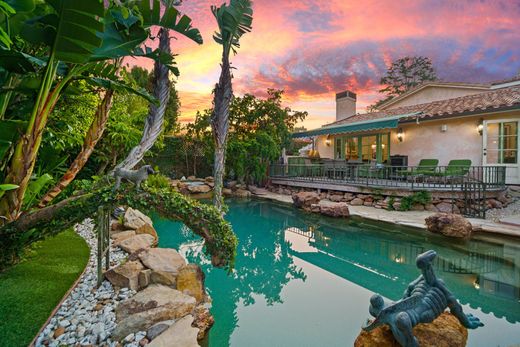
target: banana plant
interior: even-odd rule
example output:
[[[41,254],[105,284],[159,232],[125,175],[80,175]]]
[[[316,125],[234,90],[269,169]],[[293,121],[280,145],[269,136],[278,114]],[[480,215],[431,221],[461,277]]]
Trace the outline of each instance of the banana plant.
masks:
[[[233,96],[231,68],[229,58],[231,51],[235,54],[240,46],[240,39],[243,35],[252,30],[253,12],[251,0],[230,0],[229,5],[224,4],[219,7],[214,6],[210,7],[217,22],[218,29],[213,36],[214,40],[223,47],[221,69],[219,80],[213,92],[214,94],[213,110],[211,116],[211,124],[215,146],[214,163],[214,176],[215,180],[214,193],[214,205],[220,211],[222,211],[223,200],[222,197],[222,191],[225,163],[225,156],[228,132],[229,130],[229,107]]]
[[[145,152],[153,145],[163,128],[164,111],[169,97],[169,71],[178,76],[179,72],[170,52],[168,29],[174,30],[188,37],[198,43],[202,43],[202,38],[199,31],[191,27],[191,20],[186,16],[181,16],[177,9],[171,4],[166,4],[165,11],[161,18],[160,13],[160,2],[154,1],[150,7],[150,2],[145,1],[140,4],[139,10],[142,15],[144,26],[150,26],[157,22],[162,26],[159,32],[159,48],[153,51],[148,47],[134,49],[133,55],[151,58],[155,60],[154,70],[156,75],[154,93],[159,102],[151,103],[150,112],[146,121],[142,139],[139,145],[132,150],[129,155],[119,166],[133,167],[143,157]],[[82,149],[66,172],[55,186],[51,188],[37,206],[41,208],[47,205],[69,185],[86,163],[105,130],[112,102],[114,86],[105,85],[106,92],[96,111],[94,118],[87,132]],[[114,53],[99,48],[95,54],[97,59]],[[125,54],[125,41],[121,41],[116,45],[120,51],[118,54]],[[127,13],[126,24],[135,23]],[[105,84],[109,84],[114,79],[104,79]],[[115,18],[111,17],[108,22],[115,23]],[[115,43],[115,36],[111,35],[111,40]],[[126,42],[132,42],[133,39],[127,38]],[[108,67],[103,69],[105,75]],[[117,69],[119,63],[113,65]],[[134,40],[140,36],[136,35]]]
[[[5,180],[5,184],[15,184],[19,186],[16,190],[8,191],[0,200],[0,215],[4,216],[4,220],[11,221],[19,216],[24,197],[35,163],[42,137],[49,115],[64,89],[76,78],[87,78],[89,82],[109,88],[120,87],[112,81],[89,76],[87,72],[99,61],[105,61],[127,56],[142,54],[169,63],[173,62],[172,55],[155,54],[150,50],[138,49],[150,34],[149,28],[153,25],[159,25],[171,28],[188,37],[196,37],[197,30],[190,27],[188,17],[183,16],[178,20],[178,12],[165,12],[169,15],[156,16],[157,8],[152,12],[148,0],[140,1],[138,8],[124,9],[116,2],[106,10],[102,0],[77,1],[73,0],[46,0],[52,9],[51,13],[30,22],[24,33],[49,43],[49,50],[43,75],[34,106],[28,121],[28,126],[16,145]],[[64,76],[57,78],[58,68],[62,62],[67,63],[67,70]],[[141,20],[134,20],[135,16]]]

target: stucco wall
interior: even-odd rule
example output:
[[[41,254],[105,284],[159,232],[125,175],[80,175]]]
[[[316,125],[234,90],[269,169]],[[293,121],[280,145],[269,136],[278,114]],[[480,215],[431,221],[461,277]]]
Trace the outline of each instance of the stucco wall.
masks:
[[[437,87],[431,86],[424,89],[420,91],[394,103],[382,109],[391,109],[406,106],[426,103],[453,98],[481,93],[486,90],[467,88],[441,87]]]
[[[497,119],[520,119],[520,111],[506,113],[482,115],[448,120],[430,121],[421,121],[420,124],[413,123],[400,125],[404,132],[404,138],[403,142],[399,142],[397,138],[397,129],[391,130],[391,136],[390,155],[408,155],[409,165],[417,165],[421,159],[439,159],[439,165],[447,165],[450,160],[455,159],[471,159],[473,165],[482,165],[482,136],[478,134],[477,127],[480,119],[486,120]],[[316,148],[319,152],[322,158],[333,158],[334,144],[334,137],[331,137],[331,142],[330,146],[325,145],[327,136],[318,136],[316,142]],[[441,132],[441,127],[443,124],[447,125],[447,132]]]
[[[424,121],[419,124],[401,125],[404,132],[404,138],[403,142],[399,142],[397,138],[397,129],[391,131],[391,155],[408,155],[408,159],[409,165],[417,165],[421,159],[439,159],[439,165],[447,165],[451,159],[471,159],[473,165],[482,165],[482,137],[477,130],[477,126],[481,118],[485,120],[520,118],[520,112],[514,113],[507,113],[438,121]],[[443,124],[447,125],[447,132],[441,132],[441,127]]]
[[[327,136],[323,136],[318,136],[315,143],[315,147],[318,151],[320,155],[320,157],[325,158],[333,158],[334,154],[333,152],[334,148],[334,139],[331,138],[330,146],[326,146],[326,140]]]

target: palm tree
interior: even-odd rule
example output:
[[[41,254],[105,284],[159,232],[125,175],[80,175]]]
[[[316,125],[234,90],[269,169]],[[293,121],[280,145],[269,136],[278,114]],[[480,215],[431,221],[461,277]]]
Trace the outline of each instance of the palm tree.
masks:
[[[214,176],[215,180],[214,195],[214,205],[220,211],[222,211],[222,191],[225,161],[225,157],[227,138],[229,127],[229,107],[233,94],[231,68],[229,58],[231,50],[235,55],[240,46],[239,41],[242,35],[252,30],[253,11],[251,0],[230,0],[229,5],[223,3],[220,7],[212,6],[211,8],[212,12],[216,19],[218,26],[218,30],[213,37],[215,41],[223,47],[221,70],[219,81],[216,85],[214,91],[213,111],[211,117],[211,124],[215,146],[214,163]]]

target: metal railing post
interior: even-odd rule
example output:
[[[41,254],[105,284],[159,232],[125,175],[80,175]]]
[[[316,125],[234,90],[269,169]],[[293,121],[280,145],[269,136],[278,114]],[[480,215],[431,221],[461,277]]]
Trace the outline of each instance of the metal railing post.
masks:
[[[103,250],[104,229],[105,225],[103,208],[101,205],[98,209],[97,218],[98,216],[97,229],[97,286],[99,287],[102,282],[102,276],[103,276],[102,272]]]

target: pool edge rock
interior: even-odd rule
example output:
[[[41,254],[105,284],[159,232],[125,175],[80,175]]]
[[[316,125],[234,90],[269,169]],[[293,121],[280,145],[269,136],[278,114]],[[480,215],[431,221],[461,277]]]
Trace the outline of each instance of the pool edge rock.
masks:
[[[137,347],[149,344],[170,329],[153,334],[148,334],[149,323],[137,324],[138,316],[132,317],[134,327],[121,333],[123,327],[119,328],[125,317],[116,317],[116,313],[121,305],[126,305],[134,295],[138,295],[151,286],[162,286],[177,293],[190,305],[167,305],[161,309],[162,313],[155,316],[154,325],[165,323],[169,326],[186,317],[190,317],[191,326],[185,335],[192,339],[191,344],[198,345],[197,341],[204,338],[213,324],[214,320],[209,310],[211,302],[204,285],[204,273],[197,264],[188,264],[175,249],[164,249],[175,255],[176,262],[170,266],[171,270],[166,266],[168,281],[164,282],[156,275],[163,272],[148,268],[141,260],[149,250],[154,250],[158,242],[158,237],[150,218],[139,211],[127,209],[125,223],[121,224],[115,220],[111,220],[110,267],[105,274],[105,278],[100,287],[96,288],[97,248],[97,239],[95,235],[94,224],[90,218],[74,226],[77,233],[86,240],[90,248],[90,258],[86,269],[77,282],[77,286],[73,288],[35,340],[35,347],[46,346],[56,347],[64,345],[85,346],[93,345],[115,347]],[[152,301],[138,310],[145,321],[149,315],[147,310],[157,310]],[[137,246],[128,248],[132,253],[126,252],[120,245],[123,237],[128,244],[133,240],[147,242],[136,242]],[[183,277],[181,288],[177,289],[177,277],[182,271]],[[178,329],[185,326],[185,323],[176,325]],[[168,344],[173,347],[182,345]]]
[[[129,262],[138,262],[142,267],[134,266],[136,270],[132,277],[137,277],[137,294],[133,297],[120,303],[115,309],[116,315],[116,326],[113,331],[113,338],[118,341],[132,342],[126,346],[134,346],[132,343],[142,346],[152,343],[170,329],[166,329],[159,334],[147,331],[163,323],[170,326],[185,317],[190,316],[192,320],[192,326],[196,331],[194,343],[204,338],[214,322],[213,318],[209,310],[211,303],[204,284],[204,273],[198,264],[188,264],[184,258],[174,248],[155,248],[158,243],[158,237],[149,217],[134,209],[131,214],[139,216],[140,222],[133,225],[136,235],[129,238],[134,238],[153,235],[155,239],[155,243],[147,243],[141,248],[128,255]],[[154,291],[177,293],[171,297],[176,297],[180,299],[171,303],[167,300],[161,304],[157,298],[146,300],[146,293]],[[110,268],[106,274],[108,275],[115,268]],[[140,298],[144,300],[140,303],[134,302]],[[117,230],[112,237],[117,239]],[[182,283],[177,284],[179,275]],[[119,229],[117,225],[113,225],[115,230]],[[116,268],[125,265],[120,263]],[[139,230],[147,230],[140,234]],[[186,277],[186,269],[190,270]],[[175,343],[169,346],[176,347]]]

